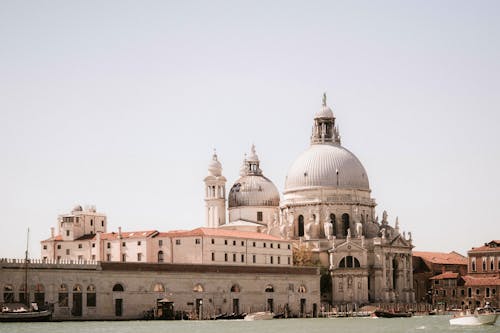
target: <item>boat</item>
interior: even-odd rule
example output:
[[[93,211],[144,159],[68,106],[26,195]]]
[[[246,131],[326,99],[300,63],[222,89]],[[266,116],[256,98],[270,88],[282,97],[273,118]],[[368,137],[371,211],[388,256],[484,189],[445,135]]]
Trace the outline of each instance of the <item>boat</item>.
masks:
[[[29,256],[29,230],[28,228],[27,237],[27,241],[25,254],[24,277],[24,290],[26,291],[25,302],[27,303],[3,303],[1,308],[0,317],[0,322],[28,322],[49,321],[52,317],[52,312],[47,308],[40,308],[36,302],[29,304],[29,290],[28,286],[29,264],[30,263]]]
[[[21,303],[6,303],[2,305],[2,310],[0,313],[0,322],[34,322],[47,321],[51,320],[52,312],[48,310],[39,309],[36,303],[32,303],[30,307],[26,307],[26,305]]]
[[[453,316],[449,321],[451,325],[472,326],[487,325],[494,325],[497,319],[500,315],[500,312],[495,311],[495,309],[486,306],[483,308],[477,308],[472,314],[470,311],[460,312]]]
[[[383,318],[405,318],[412,317],[412,313],[410,312],[394,312],[382,310],[378,309],[379,310],[375,310],[373,313],[376,317]]]
[[[270,320],[274,318],[274,313],[269,311],[263,311],[261,312],[255,312],[247,314],[244,318],[244,320],[248,321],[261,320]]]

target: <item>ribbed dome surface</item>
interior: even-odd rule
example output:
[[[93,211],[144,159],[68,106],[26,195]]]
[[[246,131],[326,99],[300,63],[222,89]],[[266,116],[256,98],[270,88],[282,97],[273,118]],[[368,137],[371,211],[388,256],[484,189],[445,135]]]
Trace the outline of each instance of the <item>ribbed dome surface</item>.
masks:
[[[290,168],[285,181],[285,191],[296,189],[311,187],[331,187],[346,188],[369,189],[369,181],[365,170],[363,166],[356,156],[346,149],[340,146],[334,145],[321,144],[317,145],[312,145],[297,158]]]
[[[266,177],[259,175],[246,175],[239,178],[234,184],[230,190],[229,194],[228,203],[229,208],[241,206],[278,206],[280,199],[279,193],[275,185]]]

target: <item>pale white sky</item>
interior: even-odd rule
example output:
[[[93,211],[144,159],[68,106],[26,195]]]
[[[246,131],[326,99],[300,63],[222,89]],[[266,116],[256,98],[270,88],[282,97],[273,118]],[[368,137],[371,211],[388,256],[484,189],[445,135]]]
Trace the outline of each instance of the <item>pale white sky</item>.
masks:
[[[227,189],[236,180],[244,154],[255,142],[264,173],[282,191],[287,170],[296,157],[308,147],[313,115],[320,109],[322,92],[326,90],[339,124],[344,146],[357,155],[367,170],[378,214],[387,209],[391,225],[397,215],[403,230],[412,231],[416,250],[462,252],[500,236],[500,147],[500,1],[76,1],[3,1],[0,5],[0,257],[24,257],[26,229],[31,228],[30,250],[35,258],[40,254],[39,240],[48,238],[59,214],[68,212],[75,204],[92,204],[108,215],[109,230],[188,229],[204,225],[203,181],[214,146],[217,150],[228,180]]]

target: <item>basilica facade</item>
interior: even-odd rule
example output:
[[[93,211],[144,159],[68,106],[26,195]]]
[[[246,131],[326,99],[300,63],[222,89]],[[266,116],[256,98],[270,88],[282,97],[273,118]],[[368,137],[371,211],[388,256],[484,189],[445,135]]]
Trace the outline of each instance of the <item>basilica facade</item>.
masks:
[[[296,247],[304,247],[311,252],[314,259],[328,272],[331,279],[331,300],[333,304],[384,302],[414,302],[412,270],[412,237],[401,230],[397,217],[392,225],[385,210],[380,220],[375,212],[376,202],[372,197],[367,173],[359,159],[343,145],[332,109],[328,106],[324,95],[320,110],[314,116],[309,148],[300,154],[288,170],[282,196],[271,180],[264,176],[254,145],[243,162],[239,177],[230,188],[227,201],[225,195],[226,180],[222,175],[222,166],[215,152],[209,166],[209,175],[205,178],[206,192],[206,225],[210,227],[260,232],[293,241]]]

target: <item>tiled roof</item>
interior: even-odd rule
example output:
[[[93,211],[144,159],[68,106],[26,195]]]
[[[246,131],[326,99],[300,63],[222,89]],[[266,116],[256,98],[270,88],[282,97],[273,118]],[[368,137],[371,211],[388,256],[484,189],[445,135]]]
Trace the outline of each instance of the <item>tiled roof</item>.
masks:
[[[425,260],[435,264],[463,265],[467,265],[467,257],[463,256],[458,253],[453,251],[449,253],[432,252],[413,251],[413,256],[420,257]]]
[[[469,275],[462,277],[465,281],[465,286],[500,286],[500,276],[495,276],[477,277]]]
[[[181,230],[158,233],[158,237],[182,237],[199,236],[236,238],[253,239],[265,240],[278,241],[285,241],[278,237],[277,237],[263,233],[244,231],[233,230],[218,228],[198,228],[191,230]]]
[[[154,230],[150,230],[148,231],[142,231],[122,232],[121,235],[121,239],[146,238],[158,233],[158,231]],[[101,234],[101,239],[104,240],[110,240],[119,239],[119,233],[113,232],[111,233],[105,233]]]
[[[454,272],[453,272],[448,271],[441,274],[431,277],[430,280],[437,280],[450,279],[454,279],[458,278],[459,274]]]
[[[493,240],[488,243],[485,243],[483,246],[479,247],[474,247],[470,250],[468,251],[469,253],[480,252],[500,252],[500,240]]]

